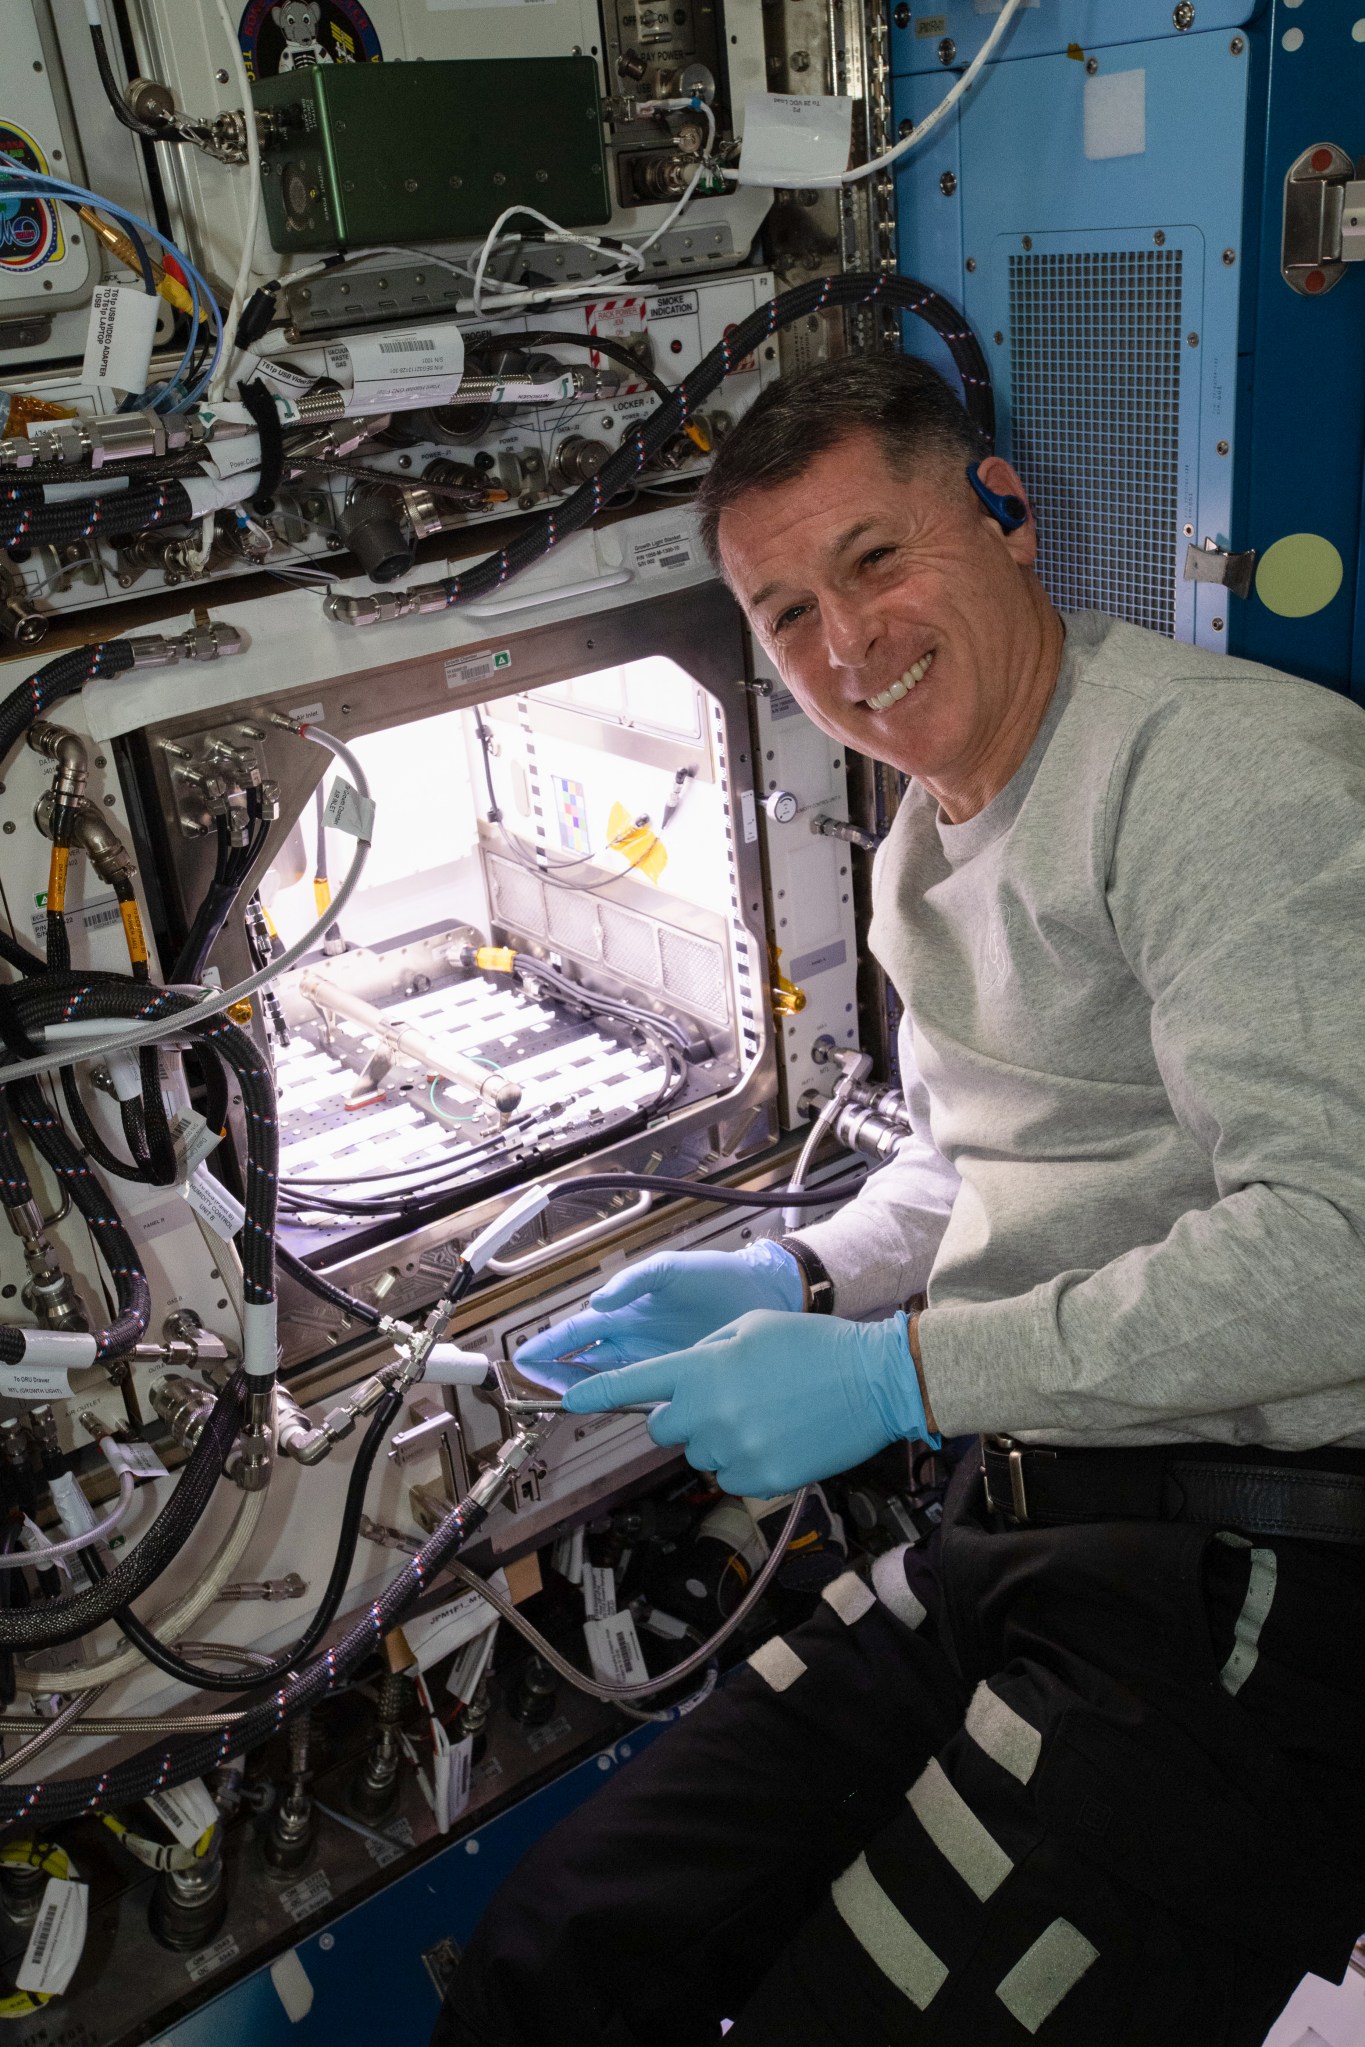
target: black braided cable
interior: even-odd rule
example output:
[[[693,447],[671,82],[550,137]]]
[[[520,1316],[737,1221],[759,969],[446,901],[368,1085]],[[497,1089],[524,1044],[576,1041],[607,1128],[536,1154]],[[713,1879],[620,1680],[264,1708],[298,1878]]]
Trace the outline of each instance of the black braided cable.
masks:
[[[399,1623],[448,1561],[487,1517],[487,1510],[466,1500],[458,1504],[397,1576],[334,1646],[288,1681],[270,1699],[250,1708],[220,1732],[172,1739],[157,1749],[148,1749],[100,1774],[24,1786],[0,1785],[0,1829],[37,1823],[56,1824],[97,1810],[116,1810],[156,1791],[203,1774],[273,1737],[294,1714],[308,1709],[347,1682],[356,1669],[379,1648],[385,1635]],[[115,1581],[116,1571],[100,1586],[103,1593]]]
[[[223,1060],[237,1079],[246,1129],[245,1218],[240,1237],[245,1300],[252,1305],[273,1301],[273,1250],[278,1184],[278,1133],[273,1079],[252,1039],[222,1014],[186,1025],[187,1035]],[[45,975],[5,990],[5,1005],[27,1033],[40,1026],[84,1019],[140,1022],[192,1009],[194,997],[121,978],[82,976]]]
[[[114,491],[97,497],[55,503],[12,502],[0,510],[0,547],[26,547],[67,544],[99,535],[123,536],[144,532],[162,525],[187,523],[196,516],[188,493],[182,483],[172,478],[145,487]]]
[[[98,1587],[86,1586],[57,1598],[34,1603],[13,1613],[0,1612],[0,1649],[26,1650],[48,1648],[71,1641],[107,1622],[115,1613],[141,1596],[182,1552],[203,1515],[222,1475],[224,1462],[240,1431],[244,1412],[245,1375],[237,1373],[220,1394],[170,1496],[141,1540],[123,1557]]]
[[[135,650],[128,640],[113,640],[81,646],[60,654],[24,680],[0,704],[0,763],[5,760],[33,723],[54,704],[80,691],[88,681],[125,672],[135,665]]]
[[[496,590],[570,534],[591,522],[617,493],[630,486],[729,374],[775,332],[816,311],[874,303],[920,317],[945,341],[962,383],[965,408],[988,444],[993,443],[995,422],[989,367],[973,332],[949,300],[913,278],[854,273],[810,281],[768,302],[735,326],[659,407],[644,417],[596,474],[563,503],[525,525],[508,545],[464,572],[443,580],[449,606],[464,604]]]

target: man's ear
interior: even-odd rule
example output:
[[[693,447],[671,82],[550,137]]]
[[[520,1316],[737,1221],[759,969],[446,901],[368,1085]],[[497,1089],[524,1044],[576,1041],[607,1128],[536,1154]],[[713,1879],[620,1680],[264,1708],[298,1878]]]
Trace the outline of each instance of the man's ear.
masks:
[[[982,505],[983,515],[995,522],[1009,551],[1022,566],[1032,566],[1037,556],[1037,528],[1022,480],[1009,462],[1000,456],[992,454],[968,468],[968,478]]]

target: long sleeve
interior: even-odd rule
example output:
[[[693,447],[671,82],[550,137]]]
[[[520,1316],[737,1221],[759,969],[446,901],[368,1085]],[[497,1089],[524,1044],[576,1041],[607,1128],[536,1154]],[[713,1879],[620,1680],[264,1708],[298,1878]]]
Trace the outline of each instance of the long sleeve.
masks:
[[[869,1176],[858,1195],[833,1217],[793,1233],[819,1256],[834,1283],[836,1313],[856,1319],[891,1313],[925,1286],[960,1184],[956,1170],[941,1156],[930,1135],[928,1094],[914,1064],[909,1027],[903,1022],[898,1036],[901,1076],[913,1132],[887,1164]]]
[[[926,1380],[938,1421],[947,1433],[979,1428],[1107,1441],[1208,1437],[1300,1447],[1351,1437],[1365,1441],[1365,1001],[1365,717],[1317,686],[1269,678],[1201,684],[1140,718],[1110,777],[1104,826],[1105,896],[1122,957],[1150,1005],[1151,1048],[1177,1124],[1209,1164],[1217,1198],[1179,1214],[1162,1241],[1137,1244],[1091,1269],[1059,1270],[1011,1297],[933,1303],[919,1325]]]

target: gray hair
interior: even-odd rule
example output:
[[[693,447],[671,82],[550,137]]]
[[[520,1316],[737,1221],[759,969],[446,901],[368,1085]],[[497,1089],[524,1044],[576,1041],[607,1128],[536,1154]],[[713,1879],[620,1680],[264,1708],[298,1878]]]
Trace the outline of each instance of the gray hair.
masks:
[[[714,568],[721,569],[717,538],[721,515],[746,493],[795,480],[822,454],[854,434],[871,433],[890,466],[901,470],[930,457],[960,459],[964,466],[989,454],[989,445],[943,377],[916,356],[850,355],[817,363],[770,384],[719,447],[695,497],[701,538]]]

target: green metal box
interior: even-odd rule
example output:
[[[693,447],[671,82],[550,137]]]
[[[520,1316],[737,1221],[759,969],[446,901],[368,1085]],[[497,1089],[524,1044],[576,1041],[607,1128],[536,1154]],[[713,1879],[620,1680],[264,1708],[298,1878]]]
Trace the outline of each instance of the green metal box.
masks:
[[[506,206],[533,204],[567,226],[599,225],[611,217],[596,65],[591,57],[581,56],[332,65],[280,75],[254,84],[255,106],[276,116],[277,132],[261,148],[265,206],[273,248],[281,253],[483,236]]]

